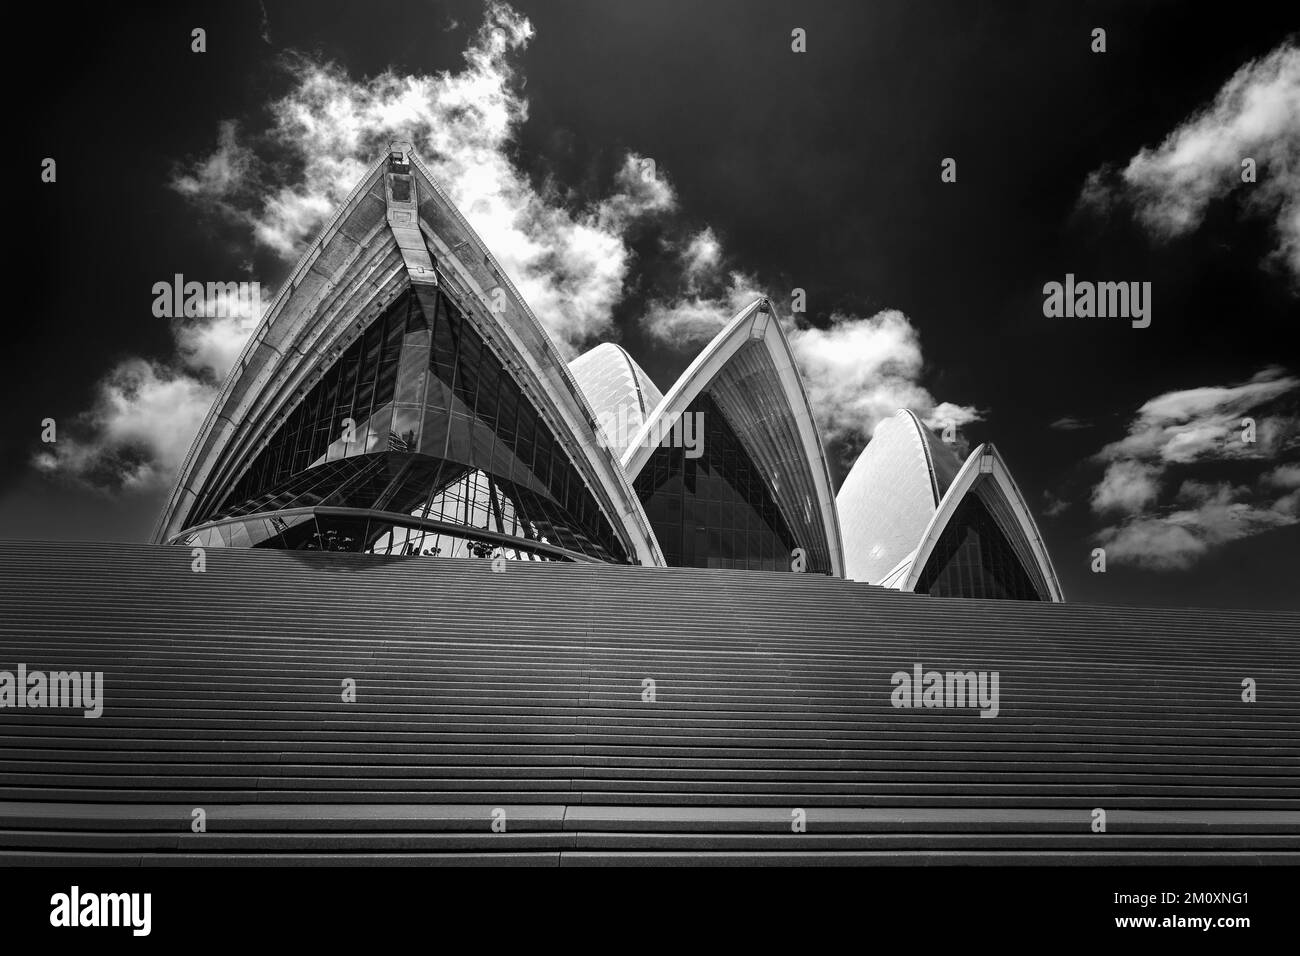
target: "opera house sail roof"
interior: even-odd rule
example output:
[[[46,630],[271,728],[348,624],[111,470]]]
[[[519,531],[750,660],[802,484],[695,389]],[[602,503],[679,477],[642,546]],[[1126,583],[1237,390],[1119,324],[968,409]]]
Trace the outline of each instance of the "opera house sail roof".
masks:
[[[493,257],[408,144],[396,143],[374,163],[294,269],[245,348],[196,437],[159,523],[155,540],[188,545],[811,572],[930,594],[1060,601],[1062,595],[1041,537],[1000,455],[988,444],[963,461],[906,409],[881,424],[836,495],[816,419],[780,318],[767,297],[750,302],[702,349],[665,395],[622,346],[604,342],[565,365],[559,349]]]
[[[512,558],[662,563],[661,553],[614,452],[596,440],[596,419],[547,334],[493,258],[408,145],[396,144],[372,167],[290,276],[242,354],[194,442],[155,535],[159,539],[218,545],[479,556],[497,552]]]
[[[1003,598],[1060,602],[1064,597],[1042,537],[1001,456],[992,444],[977,446],[956,475],[925,530],[908,569],[898,586],[903,589],[941,596]]]
[[[579,356],[569,364],[570,371],[587,397],[602,427],[606,441],[621,459],[628,445],[664,397],[647,374],[622,347],[612,343],[602,343]]]
[[[823,448],[793,355],[770,301],[761,298],[742,309],[698,356],[669,391],[624,452],[623,465],[646,509],[669,565],[789,571],[794,560],[802,560],[806,571],[843,576],[843,560],[833,490]],[[676,438],[695,430],[701,440],[695,453]]]
[[[857,580],[878,583],[914,550],[960,464],[951,449],[936,441],[912,412],[904,410],[881,422],[842,484],[838,496],[838,508],[846,540],[846,575]]]
[[[1063,596],[1042,537],[1001,456],[990,443],[979,446],[963,461],[906,409],[880,424],[838,491],[838,506],[847,542],[847,576],[868,583],[943,596],[1005,598],[1061,602]]]

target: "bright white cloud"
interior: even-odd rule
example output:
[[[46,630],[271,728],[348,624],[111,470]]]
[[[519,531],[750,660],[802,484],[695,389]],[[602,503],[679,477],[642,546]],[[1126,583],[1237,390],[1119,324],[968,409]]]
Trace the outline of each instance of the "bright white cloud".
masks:
[[[1185,569],[1221,545],[1300,522],[1300,465],[1285,462],[1263,472],[1252,485],[1185,477],[1168,496],[1173,472],[1230,462],[1264,464],[1295,453],[1300,439],[1300,417],[1282,407],[1280,401],[1300,387],[1300,380],[1273,366],[1240,384],[1178,390],[1157,396],[1140,406],[1124,438],[1106,445],[1093,459],[1106,466],[1091,495],[1093,512],[1110,515],[1117,522],[1102,528],[1095,536],[1113,562],[1158,570]],[[1250,431],[1242,425],[1245,418],[1255,421],[1255,442],[1245,441]]]
[[[1169,392],[1151,399],[1139,409],[1124,438],[1105,447],[1097,456],[1104,461],[1151,459],[1163,463],[1189,463],[1203,459],[1258,459],[1275,458],[1294,423],[1290,417],[1270,414],[1248,415],[1255,409],[1266,406],[1300,386],[1300,378],[1287,374],[1277,366],[1263,370],[1248,381],[1237,385],[1202,387]],[[1255,421],[1255,442],[1244,441],[1243,420],[1249,416]]]
[[[1243,486],[1235,487],[1225,482],[1214,484],[1186,482],[1174,497],[1178,507],[1164,515],[1140,518],[1102,531],[1097,539],[1106,548],[1109,560],[1153,570],[1175,570],[1188,568],[1212,550],[1226,544],[1300,521],[1300,494],[1290,494],[1269,502],[1250,501],[1253,489]]]
[[[1287,464],[1280,465],[1264,475],[1262,481],[1272,487],[1287,489],[1300,489],[1300,464]]]
[[[295,260],[360,179],[368,166],[392,140],[410,141],[567,355],[611,330],[613,309],[622,298],[632,256],[625,235],[638,220],[674,209],[677,201],[671,183],[648,161],[633,153],[625,156],[608,195],[584,208],[572,210],[554,190],[540,189],[511,161],[510,146],[528,111],[511,61],[533,36],[531,23],[505,5],[493,4],[470,45],[463,71],[403,76],[392,71],[356,80],[336,65],[302,58],[291,65],[293,88],[270,106],[271,126],[255,143],[262,160],[237,140],[234,126],[223,125],[217,152],[174,181],[177,190],[249,226],[256,241],[289,262]],[[262,189],[242,189],[238,177],[274,184]]]
[[[938,401],[920,382],[924,364],[918,331],[901,311],[887,310],[868,317],[834,313],[827,328],[801,327],[785,314],[781,318],[824,441],[838,443],[852,457],[868,442],[877,424],[905,407],[915,411],[929,428],[960,427],[983,418],[976,408]],[[740,311],[765,293],[758,277],[739,271],[725,271],[726,252],[712,229],[705,226],[682,243],[678,251],[683,264],[682,293],[677,299],[653,301],[642,318],[642,325],[656,340],[677,348],[696,350],[712,339]],[[959,441],[958,451],[968,447]]]
[[[212,381],[221,382],[234,365],[251,335],[255,330],[274,295],[263,290],[261,300],[256,309],[249,298],[228,295],[226,290],[218,288],[216,297],[204,299],[204,315],[198,318],[173,320],[172,331],[178,355],[177,366]]]
[[[690,288],[697,289],[702,282],[714,276],[722,263],[722,250],[721,245],[711,227],[705,227],[689,239],[682,253],[685,277]]]
[[[95,404],[67,428],[61,426],[57,442],[35,456],[33,464],[41,471],[65,477],[94,488],[140,492],[160,491],[169,485],[215,397],[216,386],[197,377],[134,357],[119,364],[100,385]]]
[[[919,332],[902,312],[889,309],[867,318],[834,314],[828,328],[788,328],[788,336],[807,388],[810,401],[825,440],[847,443],[851,450],[861,449],[880,422],[906,407],[916,412],[929,428],[940,428],[950,424],[957,428],[982,418],[975,408],[937,401],[920,383],[923,363]]]
[[[1190,567],[1205,554],[1209,547],[1205,541],[1180,524],[1163,518],[1142,518],[1117,526],[1105,528],[1095,538],[1105,549],[1109,560],[1117,564],[1126,564],[1152,570],[1172,570]]]
[[[1093,509],[1098,512],[1115,511],[1127,514],[1140,513],[1156,501],[1159,495],[1159,467],[1130,459],[1112,461],[1107,467],[1101,480],[1094,489],[1091,501]]]
[[[691,291],[687,295],[672,302],[654,301],[649,304],[642,319],[642,324],[655,339],[671,346],[692,349],[707,343],[743,309],[763,294],[754,278],[741,272],[731,272],[725,287],[715,294],[699,292],[697,281],[702,271],[697,270],[687,286]]]
[[[869,317],[834,314],[827,329],[798,327],[787,315],[781,320],[805,383],[811,406],[824,440],[843,444],[851,455],[866,445],[877,424],[903,408],[913,409],[930,428],[960,427],[983,417],[975,408],[938,401],[920,382],[923,364],[919,333],[903,313],[888,309]],[[695,350],[713,338],[736,314],[764,293],[756,277],[737,271],[726,273],[726,285],[713,294],[699,291],[713,273],[713,287],[725,259],[720,243],[709,228],[694,235],[682,250],[687,265],[685,294],[674,302],[654,301],[643,318],[643,325],[659,342]]]
[[[250,300],[227,296],[222,289],[215,298],[204,300],[205,316],[173,319],[171,329],[178,355],[172,362],[158,362],[132,357],[121,362],[99,383],[93,406],[68,423],[60,423],[58,441],[37,454],[32,462],[38,470],[93,488],[112,491],[155,492],[167,489],[215,398],[224,379],[234,365],[271,297],[264,299],[255,315]]]
[[[1253,214],[1272,218],[1278,242],[1272,256],[1300,283],[1300,47],[1289,41],[1267,55],[1244,65],[1225,83],[1212,102],[1174,129],[1157,148],[1142,148],[1121,171],[1107,166],[1089,175],[1080,198],[1082,207],[1107,210],[1119,198],[1132,203],[1138,219],[1154,236],[1163,239],[1188,233],[1200,225],[1210,202],[1241,188],[1246,206]],[[1257,182],[1242,184],[1242,161],[1248,158],[1255,160]]]

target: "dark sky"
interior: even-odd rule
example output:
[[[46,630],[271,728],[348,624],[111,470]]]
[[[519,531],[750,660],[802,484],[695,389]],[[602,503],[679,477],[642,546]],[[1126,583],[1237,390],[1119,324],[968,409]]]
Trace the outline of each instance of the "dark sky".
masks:
[[[996,442],[1038,518],[1068,597],[1095,603],[1300,607],[1295,584],[1300,524],[1221,545],[1188,570],[1152,571],[1113,566],[1103,576],[1088,572],[1091,536],[1105,523],[1086,506],[1099,469],[1087,459],[1123,433],[1140,404],[1169,390],[1244,382],[1270,364],[1300,372],[1295,330],[1300,304],[1284,276],[1259,266],[1273,241],[1267,221],[1238,215],[1232,199],[1211,209],[1203,228],[1170,243],[1153,243],[1129,223],[1081,222],[1071,214],[1087,173],[1157,144],[1217,91],[1242,64],[1277,47],[1295,27],[1278,4],[1252,4],[1241,16],[1182,3],[775,3],[658,0],[645,4],[593,2],[516,3],[538,32],[520,60],[531,112],[517,142],[517,163],[536,177],[553,176],[580,199],[630,150],[652,157],[670,175],[686,217],[714,227],[732,259],[781,288],[807,288],[812,322],[824,324],[831,313],[901,309],[919,329],[927,367],[922,381],[936,397],[986,410],[965,437]],[[166,324],[149,314],[151,284],[174,273],[212,274],[250,256],[246,235],[203,219],[166,184],[179,163],[211,152],[220,120],[256,123],[266,103],[284,92],[286,50],[335,60],[352,72],[459,70],[467,30],[483,18],[477,3],[266,3],[268,44],[258,2],[158,5],[152,12],[117,5],[78,15],[76,35],[93,38],[53,68],[13,77],[17,213],[18,303],[8,311],[0,447],[0,536],[144,539],[151,530],[160,499],[95,494],[36,474],[29,464],[45,416],[67,421],[92,403],[97,382],[125,355],[166,357],[173,346]],[[1153,282],[1153,326],[1139,332],[1124,322],[1050,322],[1041,315],[1041,284],[1066,274]],[[648,258],[618,311],[624,342],[665,390],[692,356],[655,347],[634,326],[654,269]],[[57,48],[70,30],[66,10],[48,3],[31,9],[22,43]],[[44,155],[58,158],[58,184],[41,184],[35,171]],[[939,182],[939,159],[958,158],[958,184]],[[189,53],[191,27],[207,28],[209,53]],[[1072,504],[1061,516],[1043,515],[1045,491]],[[790,54],[790,29],[807,29],[809,53]],[[268,258],[256,262],[275,286],[288,268]],[[1108,53],[1089,52],[1089,31],[1107,28]],[[1073,432],[1048,427],[1065,415],[1093,423]]]

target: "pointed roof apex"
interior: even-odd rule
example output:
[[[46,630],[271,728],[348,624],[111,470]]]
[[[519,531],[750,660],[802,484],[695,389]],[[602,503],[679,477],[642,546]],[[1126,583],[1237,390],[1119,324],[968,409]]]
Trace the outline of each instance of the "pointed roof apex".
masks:
[[[630,480],[635,481],[658,445],[653,436],[663,435],[685,412],[692,402],[729,368],[734,360],[742,364],[751,345],[763,355],[774,379],[775,391],[761,399],[782,407],[786,414],[785,423],[797,443],[797,454],[770,463],[772,472],[789,469],[788,480],[806,485],[803,505],[789,508],[790,515],[817,514],[816,525],[825,542],[831,574],[843,577],[843,550],[835,498],[822,442],[794,356],[770,298],[762,295],[743,307],[699,354],[650,414],[623,454],[623,467]],[[751,407],[745,420],[732,422],[732,427],[757,433],[774,425]],[[806,476],[799,474],[803,466],[808,470]]]
[[[1063,593],[1044,541],[1028,507],[1004,460],[992,443],[984,443],[973,450],[957,474],[921,538],[912,563],[901,585],[902,590],[914,590],[939,539],[964,499],[970,495],[978,495],[984,499],[1000,529],[1017,555],[1043,601],[1064,602]]]
[[[597,501],[607,520],[622,534],[624,549],[639,563],[662,566],[664,557],[616,453],[596,442],[597,420],[550,336],[475,231],[430,172],[411,143],[396,140],[368,166],[359,183],[314,239],[265,313],[212,406],[182,466],[154,537],[161,543],[210,513],[261,453],[281,423],[324,372],[322,366],[352,342],[362,329],[408,288],[438,288],[457,301],[485,343],[499,355]]]

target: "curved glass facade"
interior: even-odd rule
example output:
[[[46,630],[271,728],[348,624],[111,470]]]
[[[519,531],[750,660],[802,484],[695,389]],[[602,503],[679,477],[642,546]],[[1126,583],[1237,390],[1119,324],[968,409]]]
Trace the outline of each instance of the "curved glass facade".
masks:
[[[326,508],[381,512],[395,521],[406,519],[477,529],[609,560],[553,500],[526,487],[464,464],[412,453],[386,452],[330,461],[293,476],[272,490],[224,510],[212,520]]]
[[[1015,550],[978,494],[968,494],[957,507],[935,546],[917,581],[915,591],[936,596],[1027,600],[1040,601],[1040,596]]]
[[[228,520],[194,530],[178,537],[177,544],[210,548],[228,547],[361,553],[401,556],[418,555],[452,557],[491,558],[502,556],[511,560],[552,561],[570,559],[546,548],[543,544],[512,541],[470,529],[438,527],[426,522],[406,521],[400,516],[368,515],[356,512],[332,513],[323,509],[302,512],[287,512]]]
[[[833,574],[827,527],[822,520],[813,468],[805,453],[795,415],[767,345],[752,335],[726,360],[679,418],[699,423],[702,431],[702,456],[692,459],[683,450],[662,444],[649,453],[633,484],[669,565],[760,570],[792,571],[792,551],[803,549],[807,573]],[[659,432],[668,442],[676,427]]]
[[[205,524],[224,518],[318,506],[368,509],[476,528],[548,544],[604,561],[625,562],[627,554],[559,443],[448,294],[432,286],[415,286],[399,296],[335,362],[295,408],[230,493],[195,522]]]
[[[769,484],[708,392],[698,395],[685,414],[701,413],[704,428],[702,456],[689,459],[684,448],[661,446],[655,449],[634,484],[669,566],[684,566],[783,571],[791,570],[792,550],[799,546],[782,515]],[[808,570],[825,571],[810,565]]]

